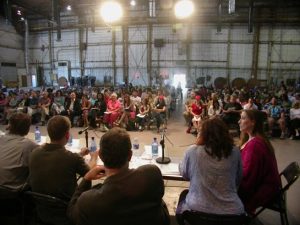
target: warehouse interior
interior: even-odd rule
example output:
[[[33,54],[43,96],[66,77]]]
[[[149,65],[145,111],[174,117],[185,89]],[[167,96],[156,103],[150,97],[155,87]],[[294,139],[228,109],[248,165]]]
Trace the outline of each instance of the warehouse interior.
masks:
[[[192,0],[194,7],[191,15],[185,15],[185,8],[181,15],[175,13],[177,0],[114,0],[118,7],[114,10],[110,8],[103,12],[102,7],[108,0],[1,0],[0,11],[0,87],[9,90],[19,88],[24,90],[69,87],[74,89],[84,87],[119,87],[131,85],[139,87],[183,86],[184,100],[187,92],[193,88],[210,87],[221,89],[228,87],[241,88],[245,86],[250,88],[259,87],[269,88],[278,86],[283,82],[290,87],[300,85],[300,0]],[[280,171],[291,161],[300,162],[299,141],[274,139],[272,143],[275,148]],[[177,110],[170,120],[168,127],[168,136],[178,146],[194,143],[194,136],[182,136],[184,120],[182,116],[183,102],[177,102]],[[166,181],[165,200],[170,211],[172,224],[177,224],[174,216],[179,194],[182,190],[188,186],[187,182]],[[290,225],[300,225],[300,209],[298,202],[300,195],[300,183],[298,180],[288,193],[288,213]],[[275,225],[281,224],[279,214],[265,212],[253,224]],[[150,132],[137,133],[130,132],[131,137],[138,136],[141,142],[150,143],[154,133]],[[173,152],[169,151],[170,156],[182,157],[185,149],[177,147]],[[79,128],[74,128],[72,132],[76,139]],[[119,9],[118,19],[113,18]],[[174,147],[167,143],[168,150]],[[103,18],[106,11],[107,21]],[[42,128],[42,133],[46,133],[46,129]],[[3,125],[0,130],[6,130]]]

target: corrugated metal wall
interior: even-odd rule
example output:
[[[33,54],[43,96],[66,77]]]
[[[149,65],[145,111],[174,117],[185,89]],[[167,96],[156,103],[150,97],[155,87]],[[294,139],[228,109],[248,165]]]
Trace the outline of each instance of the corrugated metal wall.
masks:
[[[249,33],[246,25],[235,24],[223,26],[221,32],[217,33],[215,25],[192,25],[188,26],[179,24],[175,25],[152,25],[152,56],[151,73],[154,78],[162,73],[168,74],[172,80],[172,74],[181,73],[188,73],[190,83],[194,82],[196,78],[209,76],[213,78],[205,84],[210,84],[216,77],[227,77],[231,80],[242,76],[246,81],[253,77],[253,49],[255,45],[255,36]],[[257,29],[259,32],[258,53],[257,79],[262,80],[272,79],[276,83],[283,79],[299,78],[300,62],[300,27],[262,25]],[[96,76],[98,82],[102,83],[105,76],[113,76],[114,72],[112,38],[114,28],[116,33],[115,45],[116,61],[115,66],[116,76],[115,83],[122,83],[124,74],[123,65],[123,36],[121,27],[96,28],[95,32],[88,30],[87,50],[82,52],[85,68],[84,75]],[[141,26],[128,26],[128,81],[136,85],[148,85],[147,60],[148,54],[147,46],[149,27],[145,25]],[[62,30],[62,42],[55,41],[56,33],[52,32],[53,46],[53,62],[68,59],[71,63],[71,74],[76,77],[80,75],[79,30]],[[34,65],[38,62],[44,67],[45,75],[49,75],[51,69],[49,55],[49,32],[30,33],[30,62]],[[165,45],[160,48],[154,47],[154,39],[164,39]],[[86,43],[86,34],[83,30],[82,41]],[[43,44],[45,49],[41,51]]]

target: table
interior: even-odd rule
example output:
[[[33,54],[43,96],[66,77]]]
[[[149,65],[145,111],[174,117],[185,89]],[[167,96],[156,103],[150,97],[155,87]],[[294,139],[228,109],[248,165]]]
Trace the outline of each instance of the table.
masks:
[[[162,149],[160,145],[158,151],[158,156],[152,156],[151,147],[151,145],[145,145],[144,150],[140,149],[136,150],[132,148],[133,154],[132,158],[129,164],[129,168],[136,168],[143,165],[150,164],[156,165],[161,171],[163,178],[167,180],[174,180],[185,181],[182,177],[179,172],[179,165],[180,159],[175,157],[171,157],[171,163],[167,164],[160,164],[156,162],[156,157],[161,157],[162,153]],[[66,144],[66,149],[74,153],[79,153],[81,148],[80,146],[83,144],[80,139],[73,139],[72,144],[73,145]],[[49,138],[45,136],[41,136],[41,142],[38,142],[39,145],[46,143],[49,143]],[[88,155],[84,157],[87,163],[90,160],[90,156]],[[103,163],[99,157],[98,158],[97,164],[102,165],[103,165]]]

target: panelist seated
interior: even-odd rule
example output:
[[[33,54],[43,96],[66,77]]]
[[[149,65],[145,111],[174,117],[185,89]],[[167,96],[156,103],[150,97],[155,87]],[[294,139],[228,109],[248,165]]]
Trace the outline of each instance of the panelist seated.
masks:
[[[184,177],[183,178],[190,181],[190,185],[189,189],[182,192],[180,196],[178,206],[176,210],[176,217],[180,225],[183,224],[182,219],[182,213],[187,210],[199,211],[205,213],[239,215],[244,213],[244,207],[237,193],[238,187],[242,177],[242,168],[240,154],[238,149],[234,147],[232,138],[224,122],[218,118],[212,118],[204,121],[201,126],[200,131],[196,144],[191,146],[185,153],[183,161],[179,165],[180,174]]]
[[[100,141],[100,146],[99,155],[104,164],[95,167],[86,173],[82,181],[76,190],[70,202],[68,210],[68,215],[75,224],[80,225],[90,224],[113,225],[165,225],[169,224],[169,214],[165,204],[162,199],[164,194],[164,183],[159,168],[153,165],[146,165],[133,169],[129,169],[129,162],[132,156],[131,145],[129,134],[123,129],[115,127],[103,135]],[[91,181],[98,179],[106,177],[102,184],[91,187]]]
[[[48,134],[50,138],[50,142],[40,146],[31,155],[29,165],[29,169],[30,173],[29,177],[29,181],[32,191],[53,196],[61,199],[65,201],[69,201],[77,186],[77,175],[83,176],[91,167],[95,166],[98,158],[96,153],[91,154],[91,160],[88,166],[82,156],[86,155],[88,152],[85,147],[81,150],[80,155],[66,150],[65,145],[67,144],[70,134],[70,130],[71,124],[68,117],[58,115],[53,117],[48,121],[47,128]],[[43,211],[38,211],[40,219],[45,223],[50,224],[63,224],[69,224],[66,215],[66,209],[50,208]]]
[[[0,137],[0,144],[1,148],[0,155],[0,184],[8,188],[15,189],[22,189],[28,178],[29,172],[29,167],[28,169],[30,155],[34,149],[38,147],[38,145],[32,141],[25,137],[29,133],[31,123],[31,119],[29,115],[22,113],[15,113],[10,117],[8,127],[8,133]]]

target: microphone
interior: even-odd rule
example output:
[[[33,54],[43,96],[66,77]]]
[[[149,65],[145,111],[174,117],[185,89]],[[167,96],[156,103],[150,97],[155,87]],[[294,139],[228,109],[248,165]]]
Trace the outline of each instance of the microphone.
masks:
[[[88,127],[87,127],[82,130],[78,132],[79,135],[88,130],[90,128]]]

